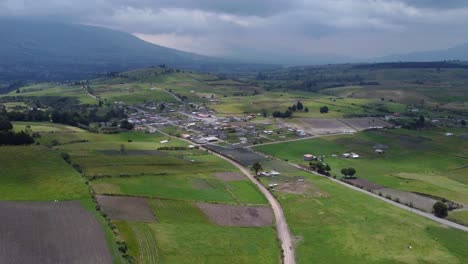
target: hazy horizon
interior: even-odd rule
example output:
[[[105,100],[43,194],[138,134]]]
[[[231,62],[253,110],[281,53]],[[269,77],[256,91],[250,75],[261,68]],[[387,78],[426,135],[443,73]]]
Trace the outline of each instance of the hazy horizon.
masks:
[[[165,1],[137,0],[133,1],[115,0],[105,0],[97,2],[88,0],[78,2],[45,0],[33,1],[23,0],[19,1],[3,0],[0,3],[0,16],[46,18],[61,21],[100,26],[125,31],[151,43],[204,55],[265,61],[275,58],[283,60],[305,57],[332,57],[352,60],[379,57],[394,54],[450,48],[468,42],[465,25],[468,21],[468,3],[464,1],[452,1],[448,3],[439,1],[403,0],[388,1],[382,0],[285,1],[281,0],[241,1],[218,1],[206,0],[194,2],[185,0]]]

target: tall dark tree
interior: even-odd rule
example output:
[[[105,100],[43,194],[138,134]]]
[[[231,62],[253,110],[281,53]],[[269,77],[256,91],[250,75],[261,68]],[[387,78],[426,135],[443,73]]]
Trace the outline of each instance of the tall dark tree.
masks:
[[[303,110],[304,106],[303,105],[299,100],[296,105],[297,110],[301,110],[299,111]]]
[[[8,131],[12,129],[13,127],[11,123],[7,118],[0,116],[0,131]]]
[[[328,113],[329,109],[327,106],[324,106],[320,107],[320,113]]]
[[[442,202],[438,201],[433,205],[433,211],[434,215],[441,218],[445,218],[448,214],[448,208],[446,204]]]
[[[259,171],[263,169],[261,164],[259,162],[255,162],[251,167],[251,170],[255,172],[255,175],[257,175]]]

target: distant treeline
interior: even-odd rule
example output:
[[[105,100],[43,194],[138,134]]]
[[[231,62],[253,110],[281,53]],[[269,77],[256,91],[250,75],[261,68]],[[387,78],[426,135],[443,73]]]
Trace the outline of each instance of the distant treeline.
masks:
[[[468,65],[454,62],[440,61],[442,62],[397,62],[381,63],[365,64],[361,64],[353,66],[353,68],[362,69],[389,69],[410,68],[430,68],[441,69],[446,68],[444,69],[451,68],[468,68]]]
[[[113,119],[122,119],[126,118],[125,110],[121,108],[115,107],[98,108],[97,106],[80,105],[78,99],[70,97],[47,96],[35,97],[10,96],[6,97],[0,97],[0,103],[5,102],[24,102],[28,105],[32,105],[29,110],[17,111],[5,111],[5,109],[0,109],[5,117],[12,121],[44,121],[64,124],[78,127],[82,125],[88,126],[92,122],[107,122]]]
[[[27,133],[23,131],[17,132],[12,131],[13,127],[13,126],[6,116],[5,117],[4,112],[3,112],[1,113],[0,114],[0,145],[26,145],[34,143],[34,139]]]

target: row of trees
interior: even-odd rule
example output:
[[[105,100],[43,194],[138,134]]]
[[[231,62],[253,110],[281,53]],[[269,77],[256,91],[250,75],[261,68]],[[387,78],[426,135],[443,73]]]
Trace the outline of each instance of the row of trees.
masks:
[[[13,127],[13,126],[9,120],[4,115],[0,115],[0,145],[26,145],[34,143],[34,140],[30,135],[23,131],[17,132],[12,131]]]

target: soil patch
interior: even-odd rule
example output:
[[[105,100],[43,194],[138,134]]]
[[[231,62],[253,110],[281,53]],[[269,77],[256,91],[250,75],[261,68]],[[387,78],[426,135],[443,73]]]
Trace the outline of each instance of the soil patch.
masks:
[[[126,150],[122,152],[118,150],[100,150],[99,152],[105,155],[114,156],[166,156],[169,155],[165,153],[157,150]]]
[[[246,178],[245,176],[239,173],[233,172],[221,172],[219,173],[215,173],[214,176],[221,180],[226,181],[238,181],[245,180]]]
[[[41,263],[45,264],[66,263],[113,263],[104,234],[99,223],[90,212],[86,211],[79,202],[71,201],[69,202],[0,202],[1,221],[0,228],[0,263],[18,264]]]
[[[388,127],[393,127],[393,125],[379,118],[367,117],[364,117],[360,118],[350,118],[340,119],[338,120],[358,131],[361,131],[369,129]]]
[[[269,226],[273,224],[273,213],[270,207],[262,206],[255,207],[249,206],[236,206],[221,204],[197,203],[197,205],[210,220],[214,223],[221,226],[237,226],[250,227]]]
[[[156,222],[157,219],[147,201],[146,198],[134,197],[127,197],[111,196],[97,195],[96,197],[98,202],[102,209],[108,216],[112,220],[136,221],[149,222]]]
[[[398,199],[399,203],[414,207],[421,210],[429,213],[432,211],[434,203],[438,201],[426,196],[424,196],[410,192],[402,191],[394,189],[388,188],[384,188],[376,191],[380,196],[380,194],[384,197],[386,197],[394,201]]]
[[[277,187],[275,187],[276,191],[284,193],[295,194],[299,194],[308,196],[319,197],[328,196],[328,194],[315,187],[309,182],[299,177],[295,177],[287,181],[279,183]]]
[[[350,184],[368,191],[371,191],[380,189],[385,188],[385,187],[371,182],[365,179],[359,178],[355,179],[346,179],[342,180]]]
[[[328,134],[343,133],[355,132],[356,130],[336,119],[326,119],[304,118],[299,118],[298,126],[305,130],[307,132],[316,135]]]
[[[211,144],[207,144],[203,146],[212,151],[220,154],[226,157],[228,157],[240,163],[245,166],[250,166],[256,162],[262,162],[268,159],[264,156],[259,154],[249,149],[241,147],[237,147],[232,145],[228,145],[222,146]]]

